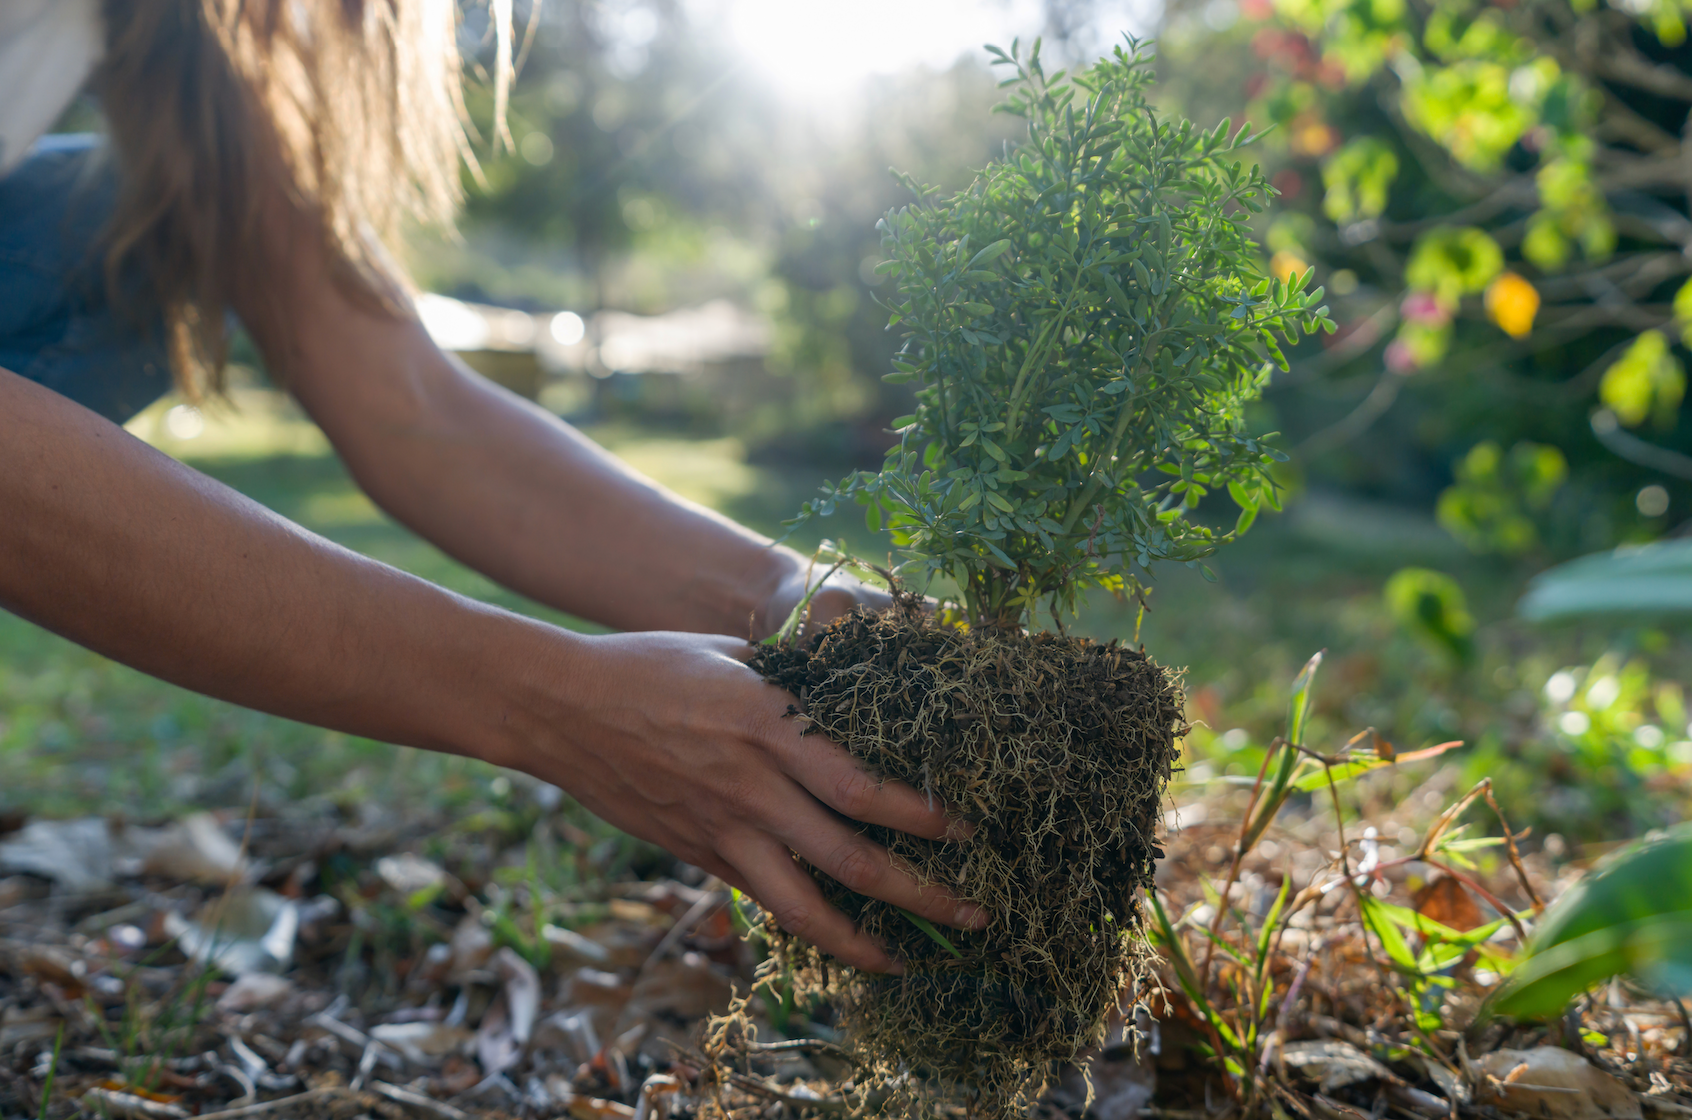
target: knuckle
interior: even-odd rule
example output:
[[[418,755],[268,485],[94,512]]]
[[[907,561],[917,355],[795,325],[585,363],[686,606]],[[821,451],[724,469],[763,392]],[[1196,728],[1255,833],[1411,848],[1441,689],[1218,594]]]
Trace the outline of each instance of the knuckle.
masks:
[[[768,908],[771,915],[779,926],[790,934],[799,937],[809,939],[817,924],[817,918],[815,910],[804,902],[796,900],[779,903]]]
[[[862,844],[853,844],[843,848],[836,856],[831,873],[835,879],[848,889],[858,893],[864,893],[874,888],[882,878],[884,866],[876,851]]]
[[[877,784],[874,778],[853,766],[837,778],[834,789],[834,807],[848,817],[858,818],[870,812],[876,800]]]
[[[730,817],[738,820],[748,818],[752,816],[758,803],[759,784],[742,777],[728,777],[719,784],[717,792]]]

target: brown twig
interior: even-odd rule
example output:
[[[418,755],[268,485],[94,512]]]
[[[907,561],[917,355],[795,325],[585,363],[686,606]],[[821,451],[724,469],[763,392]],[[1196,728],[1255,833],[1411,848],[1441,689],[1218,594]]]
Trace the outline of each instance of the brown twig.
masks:
[[[1545,905],[1529,880],[1516,845],[1516,837],[1495,798],[1488,781],[1485,797],[1488,804],[1493,810],[1499,821],[1506,843],[1509,860],[1537,916],[1543,913]]]
[[[1226,912],[1227,897],[1237,879],[1247,849],[1246,840],[1271,759],[1275,756],[1276,745],[1283,745],[1286,741],[1278,735],[1267,750],[1242,818],[1240,834],[1225,885],[1220,897],[1216,913],[1212,920],[1204,963],[1198,977],[1198,990],[1202,992],[1207,988],[1222,919]]]
[[[312,1103],[345,1092],[341,1087],[325,1087],[307,1091],[287,1097],[251,1104],[245,1106],[202,1114],[197,1120],[234,1120]]]
[[[469,1114],[443,1102],[438,1101],[427,1095],[384,1082],[372,1081],[367,1088],[398,1103],[429,1114],[444,1120],[472,1120]]]
[[[1525,944],[1527,940],[1527,932],[1511,908],[1471,877],[1447,864],[1424,856],[1422,861],[1450,875],[1476,893],[1511,924],[1521,942]]]

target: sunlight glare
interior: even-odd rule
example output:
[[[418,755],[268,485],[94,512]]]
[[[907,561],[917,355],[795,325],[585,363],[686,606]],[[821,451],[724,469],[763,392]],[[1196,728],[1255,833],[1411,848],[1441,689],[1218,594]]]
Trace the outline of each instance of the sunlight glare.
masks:
[[[702,3],[704,21],[725,31],[753,68],[789,96],[809,102],[826,102],[851,92],[866,79],[922,66],[940,69],[950,66],[960,55],[975,54],[984,59],[982,43],[990,42],[1007,47],[1015,35],[1029,40],[1041,24],[1038,0],[890,0],[717,0],[716,4]]]

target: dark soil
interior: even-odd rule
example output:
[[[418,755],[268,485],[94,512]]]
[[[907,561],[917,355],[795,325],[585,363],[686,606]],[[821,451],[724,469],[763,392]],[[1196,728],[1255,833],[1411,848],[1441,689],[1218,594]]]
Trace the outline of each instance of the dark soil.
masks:
[[[943,626],[908,601],[880,615],[853,612],[799,647],[761,649],[753,667],[800,698],[795,716],[851,751],[878,773],[930,793],[976,824],[970,840],[933,842],[873,826],[866,831],[919,874],[985,906],[994,919],[982,932],[941,931],[962,956],[957,958],[895,907],[862,897],[817,874],[827,897],[907,962],[904,977],[862,975],[833,964],[772,928],[770,938],[801,986],[830,996],[859,1055],[889,1081],[960,1099],[986,1114],[1019,1114],[1054,1068],[1100,1038],[1106,1019],[1141,971],[1140,891],[1152,883],[1160,805],[1183,730],[1183,696],[1175,677],[1140,651],[1078,638]]]

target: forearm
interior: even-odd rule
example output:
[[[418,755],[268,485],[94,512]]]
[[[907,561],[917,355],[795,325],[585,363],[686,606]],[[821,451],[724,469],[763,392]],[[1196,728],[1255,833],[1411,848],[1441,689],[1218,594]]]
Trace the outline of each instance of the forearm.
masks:
[[[584,618],[625,630],[667,629],[747,635],[780,624],[761,615],[775,585],[803,563],[796,555],[640,476],[560,420],[469,373],[434,347],[417,323],[358,321],[326,348],[324,331],[316,331],[300,357],[318,364],[320,370],[290,380],[302,401],[329,435],[363,488],[392,515],[463,562],[525,595]],[[377,372],[377,363],[398,364],[403,373]]]
[[[98,417],[21,378],[0,370],[0,589],[0,606],[122,662],[189,688],[279,715],[389,741],[502,760],[513,754],[527,679],[569,660],[569,636],[462,598],[319,539],[142,444]]]

